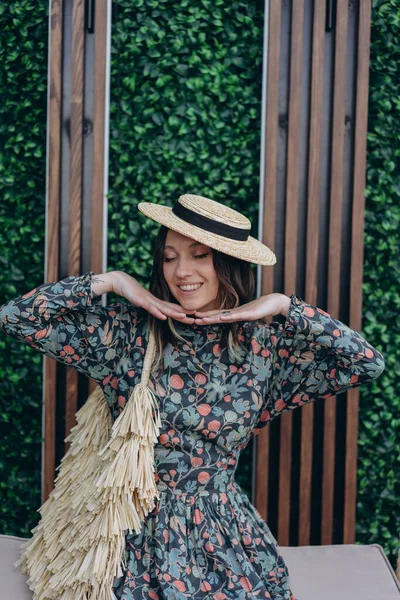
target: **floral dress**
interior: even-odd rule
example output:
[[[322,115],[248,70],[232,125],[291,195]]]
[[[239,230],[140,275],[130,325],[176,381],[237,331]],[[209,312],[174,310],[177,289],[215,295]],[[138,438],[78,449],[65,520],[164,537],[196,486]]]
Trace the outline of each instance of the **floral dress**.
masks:
[[[114,580],[114,594],[122,600],[184,600],[235,600],[261,598],[277,600],[295,600],[290,588],[288,572],[276,541],[266,523],[235,480],[235,472],[240,455],[253,436],[284,411],[371,381],[384,370],[383,356],[357,333],[319,308],[309,305],[293,294],[285,324],[252,321],[240,323],[241,353],[233,360],[221,338],[228,324],[188,325],[176,321],[177,330],[186,340],[166,345],[162,374],[149,382],[159,401],[162,427],[155,449],[156,482],[161,495],[153,511],[147,516],[140,533],[127,534],[123,577]],[[0,329],[43,353],[74,368],[95,380],[102,387],[114,419],[120,414],[140,377],[149,334],[146,311],[131,304],[118,303],[104,306],[90,294],[93,272],[77,277],[68,277],[58,282],[44,284],[0,307]]]

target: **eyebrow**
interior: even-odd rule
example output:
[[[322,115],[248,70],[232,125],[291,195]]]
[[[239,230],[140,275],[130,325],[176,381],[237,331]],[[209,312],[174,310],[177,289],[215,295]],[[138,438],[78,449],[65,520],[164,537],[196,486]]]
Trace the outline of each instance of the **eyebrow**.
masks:
[[[195,241],[188,246],[190,248],[191,248],[195,246],[206,246],[206,244],[201,243],[197,241]],[[164,250],[169,249],[175,250],[175,249],[172,245],[168,245],[164,247]]]

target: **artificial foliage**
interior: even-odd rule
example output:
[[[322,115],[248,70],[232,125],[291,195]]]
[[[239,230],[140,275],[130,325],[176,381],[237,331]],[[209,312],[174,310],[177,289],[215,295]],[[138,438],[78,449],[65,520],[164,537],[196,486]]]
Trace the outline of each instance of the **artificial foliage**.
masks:
[[[22,0],[10,3],[3,2],[0,7],[0,267],[0,304],[24,293],[43,282],[44,266],[46,141],[48,2],[43,0]],[[41,473],[42,387],[42,357],[32,349],[0,333],[0,533],[26,536],[38,520],[37,509],[40,503]]]
[[[400,530],[400,385],[398,365],[400,361],[400,188],[400,80],[399,76],[400,54],[400,5],[398,0],[381,0],[373,2],[371,48],[366,198],[363,303],[363,333],[368,341],[383,352],[386,362],[386,370],[371,386],[367,392],[361,388],[359,436],[358,485],[356,523],[357,540],[361,543],[378,543],[383,546],[393,565],[395,566]]]
[[[222,201],[246,214],[253,223],[252,234],[257,237],[260,141],[264,2],[249,1],[203,0],[196,3],[190,0],[119,0],[113,12],[111,68],[111,97],[108,256],[109,270],[124,270],[147,287],[151,270],[152,244],[159,226],[138,212],[137,202],[146,201],[172,205],[181,194],[191,193]],[[251,443],[241,457],[236,478],[251,495]]]

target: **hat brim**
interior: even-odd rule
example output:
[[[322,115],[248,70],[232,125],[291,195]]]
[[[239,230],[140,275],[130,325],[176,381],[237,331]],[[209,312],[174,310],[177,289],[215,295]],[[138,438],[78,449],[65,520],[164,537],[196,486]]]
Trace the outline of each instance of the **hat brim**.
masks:
[[[244,261],[267,266],[273,266],[276,262],[276,257],[273,251],[267,246],[251,236],[245,241],[240,241],[234,240],[212,233],[193,225],[181,219],[174,214],[171,207],[169,207],[148,202],[142,202],[138,204],[139,210],[145,215],[155,221],[185,236],[205,244],[212,248]]]

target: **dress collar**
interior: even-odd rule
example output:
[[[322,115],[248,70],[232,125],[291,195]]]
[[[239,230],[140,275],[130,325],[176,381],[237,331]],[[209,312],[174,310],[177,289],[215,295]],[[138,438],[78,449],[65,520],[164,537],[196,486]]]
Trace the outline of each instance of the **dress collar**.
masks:
[[[191,335],[200,335],[210,333],[215,333],[220,335],[230,327],[230,323],[215,323],[202,325],[196,324],[186,324],[176,320],[173,320],[176,330],[184,336]]]

